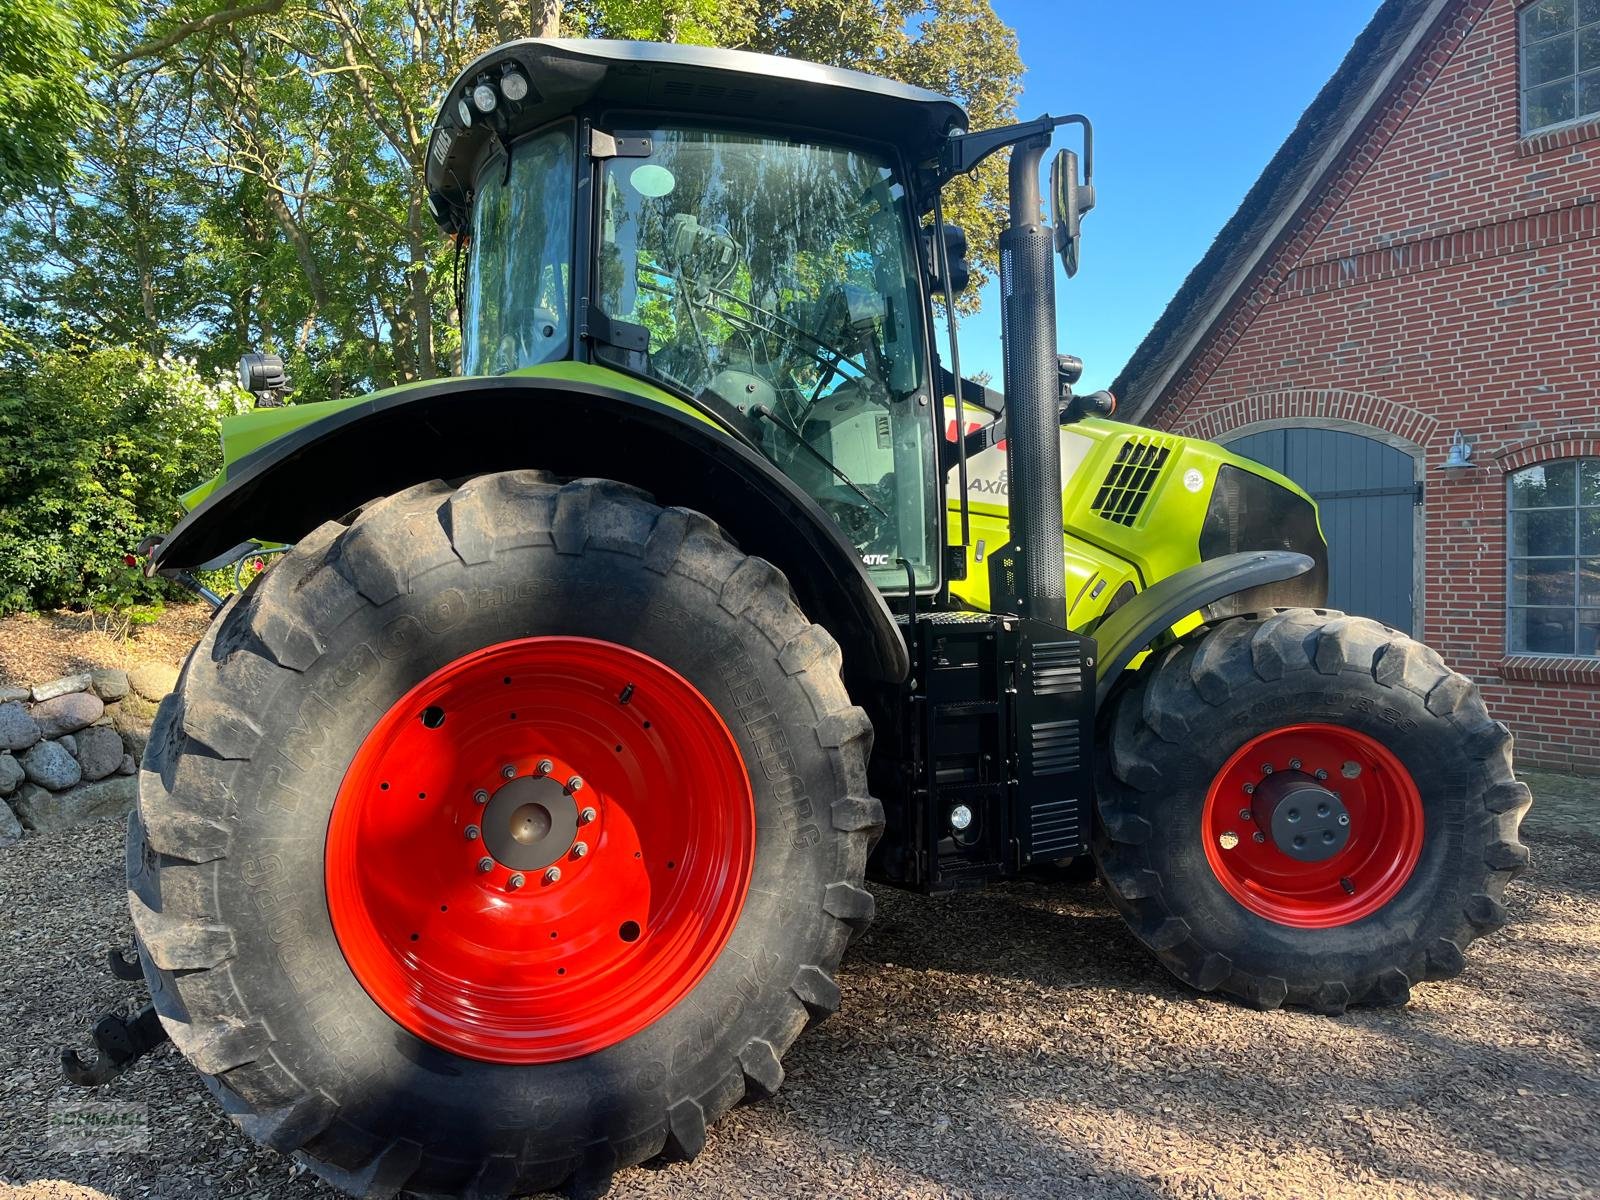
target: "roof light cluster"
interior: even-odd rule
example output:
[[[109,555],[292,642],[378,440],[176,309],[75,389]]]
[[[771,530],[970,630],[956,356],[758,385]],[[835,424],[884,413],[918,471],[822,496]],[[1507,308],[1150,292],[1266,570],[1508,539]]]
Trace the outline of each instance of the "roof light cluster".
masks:
[[[493,113],[499,105],[502,97],[513,104],[521,102],[529,95],[530,85],[526,74],[516,64],[506,64],[497,78],[489,74],[481,75],[468,91],[458,100],[456,112],[461,126],[465,128]]]

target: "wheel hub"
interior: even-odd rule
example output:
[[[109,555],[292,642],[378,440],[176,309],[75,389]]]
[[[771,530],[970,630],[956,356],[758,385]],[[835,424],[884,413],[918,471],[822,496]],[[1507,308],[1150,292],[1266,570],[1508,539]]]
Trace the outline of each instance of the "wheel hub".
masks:
[[[506,783],[494,792],[483,813],[481,825],[484,846],[497,863],[513,871],[540,871],[570,854],[577,837],[580,810],[572,794],[551,777],[521,776]]]
[[[1298,861],[1311,863],[1324,861],[1339,853],[1350,840],[1350,817],[1338,793],[1323,786],[1313,777],[1298,771],[1271,774],[1255,788],[1252,807],[1255,823],[1267,833],[1277,850]]]
[[[686,996],[720,956],[743,908],[754,861],[754,801],[742,756],[716,709],[690,682],[653,658],[612,642],[544,636],[500,643],[449,662],[413,688],[382,716],[356,753],[333,804],[325,853],[328,910],[347,964],[374,1001],[402,1027],[433,1045],[467,1057],[507,1063],[553,1062],[594,1052],[639,1032]]]
[[[1213,778],[1202,813],[1201,830],[1206,858],[1220,886],[1245,909],[1278,923],[1301,928],[1332,928],[1368,917],[1393,899],[1411,876],[1421,853],[1424,827],[1420,793],[1406,766],[1380,740],[1354,729],[1327,722],[1283,726],[1252,738],[1232,754]]]

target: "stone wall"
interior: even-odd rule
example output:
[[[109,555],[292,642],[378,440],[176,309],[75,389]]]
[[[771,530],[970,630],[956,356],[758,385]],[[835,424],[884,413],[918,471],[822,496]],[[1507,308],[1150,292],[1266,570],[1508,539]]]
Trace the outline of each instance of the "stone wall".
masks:
[[[127,671],[116,669],[91,670],[25,687],[0,687],[0,815],[0,846],[10,845],[31,831],[54,831],[99,818],[124,816],[135,804],[138,770],[158,701],[175,686],[177,670],[162,664],[144,662]]]

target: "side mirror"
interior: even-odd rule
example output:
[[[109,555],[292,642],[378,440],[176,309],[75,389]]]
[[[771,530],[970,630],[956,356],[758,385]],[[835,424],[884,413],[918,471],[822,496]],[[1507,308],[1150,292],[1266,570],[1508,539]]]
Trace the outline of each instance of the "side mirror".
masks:
[[[926,230],[924,243],[929,257],[928,270],[931,292],[952,299],[966,291],[970,281],[970,265],[968,261],[968,242],[966,232],[960,227],[946,223]],[[947,262],[950,276],[948,281],[944,279],[940,267],[941,262]],[[944,244],[942,255],[935,239],[942,230]]]
[[[1050,186],[1052,220],[1056,247],[1067,275],[1070,279],[1078,271],[1081,236],[1081,218],[1095,206],[1095,191],[1091,175],[1087,175],[1080,184],[1078,176],[1078,155],[1073,150],[1061,149],[1052,160]]]

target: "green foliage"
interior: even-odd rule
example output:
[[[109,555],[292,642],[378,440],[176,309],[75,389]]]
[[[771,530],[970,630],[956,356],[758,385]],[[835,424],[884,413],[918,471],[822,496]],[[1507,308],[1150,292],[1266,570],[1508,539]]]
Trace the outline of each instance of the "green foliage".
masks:
[[[155,359],[131,349],[85,352],[53,351],[0,372],[0,612],[62,606],[113,609],[138,618],[142,607],[159,602],[167,588],[125,564],[124,557],[143,537],[169,529],[179,511],[179,496],[220,467],[220,418],[242,410],[247,398],[230,383],[205,381],[188,359]]]
[[[634,37],[722,45],[868,70],[949,94],[966,105],[976,128],[1011,118],[1022,72],[1013,34],[985,0],[548,0],[507,5],[466,0],[0,0],[0,498],[0,611],[28,604],[140,605],[160,592],[120,562],[140,536],[170,526],[177,494],[216,466],[216,422],[238,394],[203,383],[252,348],[283,353],[299,400],[320,400],[458,370],[460,353],[452,281],[454,250],[425,212],[424,157],[438,99],[463,65],[498,43],[559,27],[564,36]],[[950,190],[947,217],[969,230],[977,282],[992,270],[1004,206],[1004,162],[998,157]]]
[[[97,51],[121,25],[125,9],[122,3],[103,0],[0,0],[0,203],[38,187],[60,183],[69,173],[73,138],[87,119],[95,115],[96,107],[90,84]]]
[[[450,246],[424,211],[424,156],[437,100],[462,66],[498,42],[532,33],[544,21],[544,4],[486,5],[477,0],[300,0],[296,3],[147,0],[101,77],[82,73],[66,106],[84,124],[59,128],[47,144],[71,145],[81,169],[68,187],[32,192],[0,213],[0,322],[37,346],[134,345],[153,353],[177,346],[207,369],[223,369],[247,349],[274,349],[285,356],[300,399],[323,399],[455,371],[459,363]],[[559,12],[562,34],[711,43],[865,69],[950,94],[968,106],[975,128],[1011,118],[1021,71],[1013,33],[983,0],[735,0],[575,0]],[[998,157],[951,188],[948,217],[969,231],[978,284],[992,268],[1003,211],[1003,161]],[[119,0],[0,0],[0,31],[12,11],[51,26],[68,62],[81,63]],[[0,155],[8,140],[5,100],[0,97]],[[71,28],[95,31],[60,42]]]

